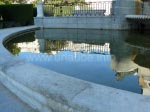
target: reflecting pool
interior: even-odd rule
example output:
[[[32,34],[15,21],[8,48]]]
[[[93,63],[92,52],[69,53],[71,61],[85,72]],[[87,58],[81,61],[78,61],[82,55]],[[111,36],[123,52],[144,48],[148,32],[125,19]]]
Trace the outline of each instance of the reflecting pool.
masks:
[[[67,29],[41,29],[43,30],[38,30],[34,32],[27,33],[23,35],[17,36],[13,39],[4,43],[5,47],[13,54],[20,57],[24,60],[37,65],[54,71],[62,74],[99,84],[129,91],[137,93],[146,95],[150,95],[150,48],[150,40],[149,33],[140,34],[136,32],[116,31],[99,30]]]

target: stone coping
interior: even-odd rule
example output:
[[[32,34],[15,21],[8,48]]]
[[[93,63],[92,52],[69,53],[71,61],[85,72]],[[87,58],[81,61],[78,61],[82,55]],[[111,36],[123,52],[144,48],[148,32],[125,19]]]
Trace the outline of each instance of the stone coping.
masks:
[[[12,28],[0,30],[0,82],[4,85],[12,92],[16,95],[23,101],[38,111],[43,112],[149,112],[150,97],[130,92],[109,87],[92,83],[71,77],[58,73],[48,70],[26,62],[22,60],[18,57],[14,56],[5,49],[3,45],[3,41],[11,37],[12,35],[39,28],[35,26],[27,26],[29,27],[24,27]]]
[[[125,16],[128,20],[129,19],[142,20],[150,20],[150,15],[127,15]]]

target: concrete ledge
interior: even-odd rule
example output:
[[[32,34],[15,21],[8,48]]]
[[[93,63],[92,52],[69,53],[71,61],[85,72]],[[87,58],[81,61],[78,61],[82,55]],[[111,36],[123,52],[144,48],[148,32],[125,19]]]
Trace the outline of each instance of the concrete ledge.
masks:
[[[106,17],[108,16],[96,17],[87,17],[81,16],[83,17],[42,17],[44,18],[35,17],[34,20],[35,25],[42,27],[49,28],[74,28],[91,29],[111,29],[116,30],[114,29],[122,30],[129,29],[128,24],[127,26],[127,22],[122,22],[124,23],[121,27],[122,20],[123,19],[119,17],[115,18],[114,16],[110,16]]]
[[[126,15],[127,20],[128,19],[139,20],[143,20],[144,21],[149,20],[150,22],[150,15]]]
[[[3,46],[2,42],[5,40],[10,38],[10,36],[16,34],[31,30],[37,28],[36,26],[31,26],[29,27],[25,27],[5,29],[0,31],[0,69],[0,81],[11,91],[18,96],[21,100],[25,102],[38,111],[43,112],[121,112],[149,112],[150,97],[143,96],[139,94],[129,92],[108,87],[101,85],[94,84],[89,82],[74,78],[63,75],[34,65],[26,62],[14,56],[7,51]]]

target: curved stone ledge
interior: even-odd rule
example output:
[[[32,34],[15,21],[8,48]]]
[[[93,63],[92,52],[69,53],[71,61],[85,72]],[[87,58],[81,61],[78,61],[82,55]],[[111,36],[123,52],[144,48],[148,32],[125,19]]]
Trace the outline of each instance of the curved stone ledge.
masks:
[[[142,20],[144,21],[145,20],[150,20],[150,15],[126,15],[127,20],[128,19],[139,20],[143,21]]]
[[[18,96],[21,100],[25,102],[38,111],[43,112],[121,112],[149,112],[150,97],[142,96],[142,95],[121,90],[92,83],[78,79],[67,76],[42,68],[26,62],[14,56],[7,51],[3,46],[3,41],[9,38],[13,35],[18,33],[28,31],[37,28],[36,26],[32,26],[28,27],[12,28],[8,29],[0,30],[0,78],[1,83],[7,87],[11,91]]]

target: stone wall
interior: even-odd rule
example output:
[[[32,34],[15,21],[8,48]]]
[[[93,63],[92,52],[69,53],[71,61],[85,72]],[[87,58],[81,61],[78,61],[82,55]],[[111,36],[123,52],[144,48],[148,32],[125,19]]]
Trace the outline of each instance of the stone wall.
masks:
[[[92,29],[90,28],[95,29],[116,29],[119,27],[115,24],[116,22],[116,21],[114,17],[46,17],[42,18],[35,18],[34,21],[35,19],[35,24],[38,26],[43,26],[47,28],[81,28]]]
[[[113,2],[111,10],[112,14],[113,15],[107,16],[100,16],[96,17],[96,16],[91,17],[85,16],[79,17],[81,16],[75,17],[46,17],[38,16],[34,18],[35,21],[35,25],[42,26],[48,28],[85,28],[90,29],[88,28],[97,29],[117,29],[121,30],[130,29],[129,23],[127,21],[125,17],[126,15],[137,14],[137,13],[140,14],[141,12],[141,5],[139,1],[140,0],[116,0],[118,1]],[[39,7],[40,9],[41,7],[41,3]],[[40,12],[39,9],[38,12]]]
[[[143,14],[146,15],[150,15],[150,1],[146,1],[148,2],[144,2],[143,5]]]

